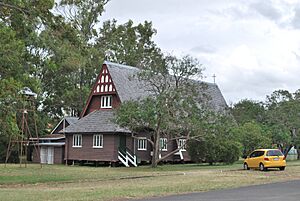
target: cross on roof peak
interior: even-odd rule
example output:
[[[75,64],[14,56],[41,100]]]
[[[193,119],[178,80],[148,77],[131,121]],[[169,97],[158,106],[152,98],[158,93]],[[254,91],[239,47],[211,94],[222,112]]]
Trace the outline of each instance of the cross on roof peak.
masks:
[[[216,84],[216,75],[214,73],[212,77],[213,77],[214,84]]]

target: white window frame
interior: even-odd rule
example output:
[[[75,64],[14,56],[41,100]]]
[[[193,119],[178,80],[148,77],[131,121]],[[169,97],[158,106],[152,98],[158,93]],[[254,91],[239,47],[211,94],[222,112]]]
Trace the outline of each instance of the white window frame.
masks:
[[[145,138],[139,138],[137,142],[137,146],[139,151],[146,151],[147,149],[147,139]]]
[[[186,151],[186,139],[179,139],[178,142],[178,149],[179,147],[181,151]],[[180,147],[184,144],[184,145],[181,149]]]
[[[93,137],[93,148],[103,148],[103,135],[101,134],[94,134]]]
[[[163,151],[167,151],[167,145],[168,141],[167,143],[167,138],[160,138],[160,149]]]
[[[82,147],[82,135],[80,134],[74,134],[73,137],[73,146],[71,147]]]
[[[112,97],[112,95],[104,95],[106,96],[101,96],[100,108],[112,108],[112,100],[113,102]]]

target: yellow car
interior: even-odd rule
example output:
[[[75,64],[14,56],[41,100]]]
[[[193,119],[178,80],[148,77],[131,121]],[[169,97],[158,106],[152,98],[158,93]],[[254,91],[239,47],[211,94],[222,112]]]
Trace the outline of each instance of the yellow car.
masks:
[[[278,168],[282,171],[285,169],[286,165],[286,161],[284,156],[280,150],[276,149],[258,149],[254,151],[244,160],[244,162],[243,166],[245,170],[249,170],[251,168],[259,168],[259,170],[264,171],[268,169],[269,168]]]

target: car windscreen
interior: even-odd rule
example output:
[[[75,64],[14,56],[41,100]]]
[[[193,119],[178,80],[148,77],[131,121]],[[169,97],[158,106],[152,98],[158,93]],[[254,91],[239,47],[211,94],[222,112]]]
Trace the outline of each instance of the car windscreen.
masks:
[[[266,155],[267,156],[283,156],[282,152],[279,150],[269,150]]]

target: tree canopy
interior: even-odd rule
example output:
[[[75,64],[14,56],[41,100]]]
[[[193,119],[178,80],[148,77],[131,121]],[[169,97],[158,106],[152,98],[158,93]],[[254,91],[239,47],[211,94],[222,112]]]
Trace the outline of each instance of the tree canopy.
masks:
[[[275,90],[272,94],[268,95],[265,102],[258,102],[247,100],[243,100],[233,106],[232,113],[240,127],[240,133],[246,133],[245,139],[251,140],[253,142],[245,141],[244,144],[244,155],[255,148],[272,147],[277,147],[283,151],[286,156],[293,146],[298,147],[299,145],[299,130],[300,122],[299,124],[300,110],[299,91],[292,93],[286,90]]]
[[[164,136],[176,140],[184,136],[194,140],[190,143],[203,144],[201,153],[194,149],[196,160],[219,161],[225,161],[222,154],[238,153],[238,147],[242,146],[243,156],[253,149],[265,146],[277,146],[287,154],[292,146],[300,148],[300,90],[293,93],[286,90],[278,90],[269,95],[265,102],[242,100],[230,108],[235,121],[230,116],[220,117],[207,111],[204,105],[199,105],[206,97],[201,97],[197,91],[200,83],[189,81],[193,78],[202,76],[203,68],[198,60],[189,56],[178,58],[171,55],[165,55],[153,39],[157,31],[149,20],[135,25],[131,19],[122,25],[113,19],[104,22],[100,19],[109,0],[62,0],[57,2],[53,0],[34,1],[24,0],[0,0],[0,140],[0,150],[1,158],[10,136],[18,135],[20,131],[19,110],[22,104],[19,92],[23,87],[28,87],[38,94],[35,104],[37,111],[37,124],[40,135],[47,134],[46,128],[65,115],[77,116],[81,113],[89,92],[104,59],[120,63],[139,67],[141,70],[138,79],[148,83],[149,90],[153,95],[142,101],[123,104],[118,112],[118,122],[122,125],[130,128],[134,131],[148,127],[148,131],[155,135],[154,139],[148,139],[154,146],[154,158],[152,163],[155,167],[159,161],[159,137]],[[233,154],[228,163],[236,159],[237,155]],[[214,152],[210,151],[210,147],[214,147]],[[201,87],[206,88],[204,83]]]
[[[184,138],[188,140],[194,133],[196,128],[194,122],[201,115],[200,109],[196,104],[197,95],[196,94],[197,86],[189,79],[193,76],[202,76],[202,69],[198,60],[189,56],[185,56],[181,58],[177,58],[169,56],[165,58],[165,65],[153,66],[148,66],[145,68],[137,75],[139,80],[143,81],[152,95],[143,100],[135,101],[130,101],[121,105],[117,113],[117,122],[122,126],[129,128],[133,131],[146,128],[152,133],[152,138],[147,139],[152,145],[153,150],[152,167],[156,167],[158,163],[179,150],[179,148],[174,150],[169,154],[160,158],[159,156],[161,151],[160,142],[160,138],[164,137],[170,140]]]
[[[0,78],[1,98],[0,102],[1,128],[1,135],[10,136],[19,133],[20,126],[16,114],[19,108],[19,104],[8,104],[17,102],[17,93],[24,87],[28,87],[39,95],[36,101],[38,130],[40,135],[45,134],[49,124],[55,124],[62,116],[78,116],[83,108],[91,87],[95,80],[105,57],[111,59],[107,55],[108,50],[113,51],[117,56],[115,61],[125,64],[132,65],[151,63],[163,62],[161,51],[153,41],[153,37],[156,32],[151,22],[147,22],[134,25],[130,20],[124,24],[117,24],[116,19],[105,22],[100,20],[108,0],[89,0],[85,1],[63,0],[56,3],[52,0],[38,1],[29,1],[25,0],[17,1],[1,0],[0,5]],[[7,140],[2,140],[3,146],[6,147]],[[115,46],[118,44],[125,44],[122,48]]]

